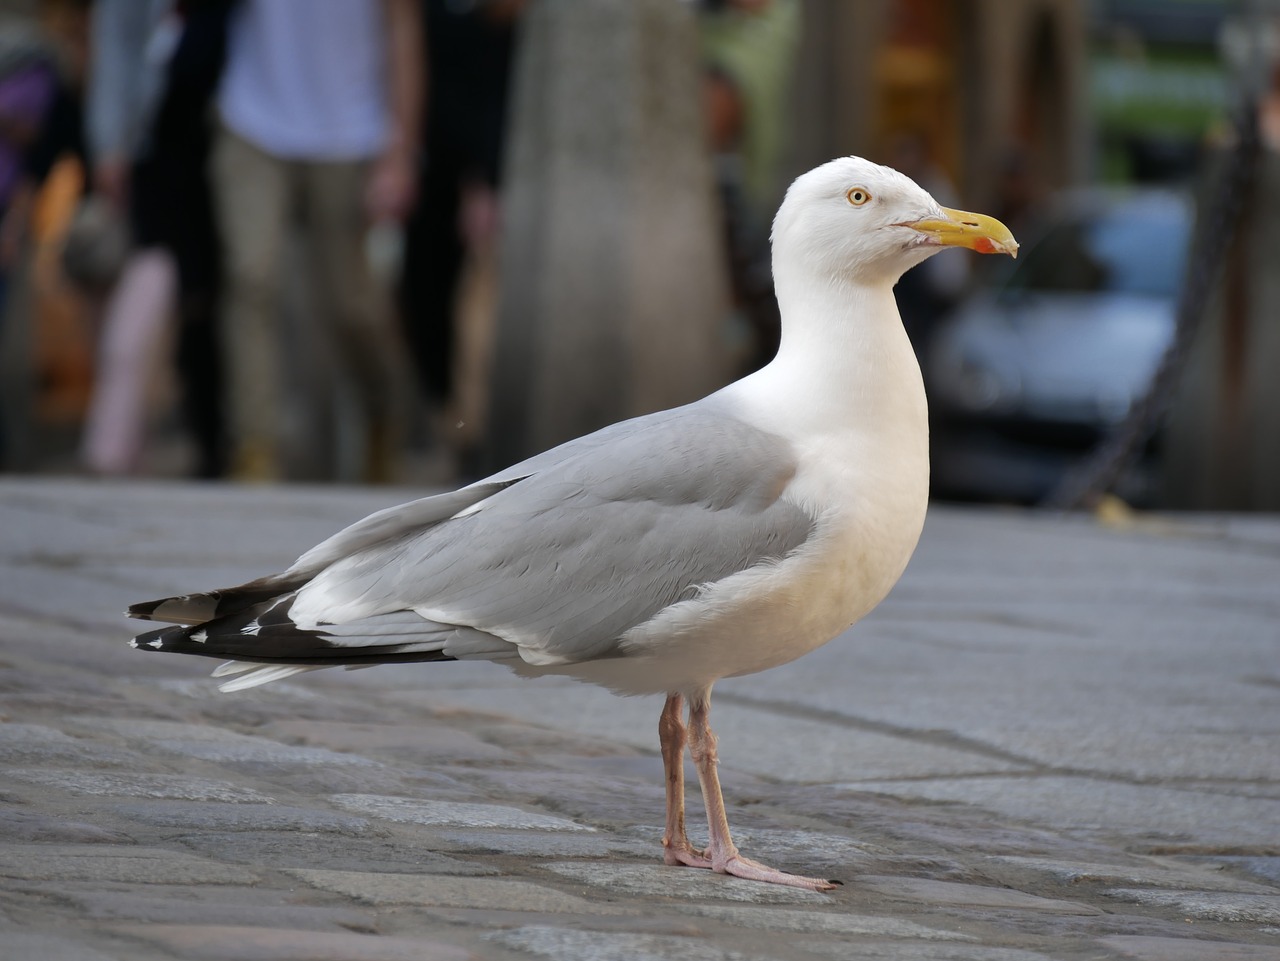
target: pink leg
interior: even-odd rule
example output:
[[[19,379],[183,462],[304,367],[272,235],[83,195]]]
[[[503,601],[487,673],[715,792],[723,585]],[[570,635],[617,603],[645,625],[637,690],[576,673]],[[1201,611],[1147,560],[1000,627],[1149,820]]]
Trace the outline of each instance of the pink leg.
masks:
[[[669,694],[660,717],[659,728],[660,741],[666,778],[666,824],[663,839],[665,864],[710,868],[712,863],[699,851],[695,849],[687,837],[684,816],[684,774],[683,765],[687,734],[683,719],[683,697],[678,694]]]
[[[710,843],[705,853],[714,871],[746,879],[786,885],[817,891],[831,890],[841,882],[788,874],[741,856],[732,841],[717,773],[717,739],[709,724],[709,691],[691,701],[689,720],[691,754],[697,769],[708,817]]]

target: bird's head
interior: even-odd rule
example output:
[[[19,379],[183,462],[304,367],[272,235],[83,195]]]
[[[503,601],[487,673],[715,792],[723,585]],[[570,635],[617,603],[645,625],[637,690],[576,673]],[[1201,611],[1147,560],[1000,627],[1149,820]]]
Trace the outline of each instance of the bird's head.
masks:
[[[947,247],[965,247],[981,253],[1002,253],[1017,257],[1018,244],[1007,227],[992,217],[942,207],[914,181],[897,171],[857,157],[844,157],[829,162],[802,175],[791,185],[775,219],[772,236],[776,266],[795,264],[834,278],[845,278],[862,283],[894,283],[906,270]]]

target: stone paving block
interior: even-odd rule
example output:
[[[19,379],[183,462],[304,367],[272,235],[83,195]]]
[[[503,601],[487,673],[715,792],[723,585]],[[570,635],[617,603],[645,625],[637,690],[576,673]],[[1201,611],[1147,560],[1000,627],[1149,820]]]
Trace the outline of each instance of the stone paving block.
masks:
[[[183,887],[170,893],[151,885],[113,884],[109,886],[84,882],[61,882],[55,884],[32,886],[31,892],[75,905],[79,917],[94,920],[130,920],[191,925],[276,926],[320,930],[375,931],[373,913],[346,906],[296,904],[293,892],[228,885]]]
[[[174,722],[90,717],[71,718],[71,723],[89,730],[106,730],[125,738],[131,743],[147,750],[217,762],[249,761],[281,764],[378,766],[378,762],[355,754],[337,752],[322,748],[287,745],[264,738],[245,735],[213,725],[199,725]]]
[[[645,857],[660,857],[660,842],[635,840],[603,832],[586,833],[523,831],[506,831],[479,829],[474,831],[442,833],[433,845],[437,850],[538,857],[579,857],[621,855]]]
[[[1238,868],[1275,886],[1280,888],[1280,856],[1218,856],[1208,859],[1210,863],[1228,865]]]
[[[722,738],[721,757],[724,767],[787,781],[827,782],[850,779],[933,777],[1018,771],[1028,766],[987,754],[969,752],[963,745],[931,743],[926,737],[893,735],[826,720],[813,720],[789,716],[749,702],[736,701],[731,690],[717,699],[715,725],[721,731],[733,731],[732,738]]]
[[[823,781],[857,778],[902,778],[925,774],[938,775],[972,774],[1017,770],[1021,765],[989,756],[972,755],[954,748],[938,746],[921,741],[786,715],[763,708],[735,703],[731,694],[717,699],[715,724],[718,730],[734,734],[723,738],[720,750],[723,768],[788,780]],[[570,731],[582,731],[582,716],[589,716],[601,737],[641,749],[657,750],[656,721],[661,705],[651,698],[629,699],[622,704],[606,690],[575,688],[572,698],[561,698],[541,684],[515,690],[499,687],[435,692],[433,703],[517,718],[538,725]],[[822,750],[813,750],[813,744],[823,744]]]
[[[1190,938],[1171,938],[1123,935],[1114,935],[1099,939],[1100,943],[1117,952],[1122,956],[1137,961],[1276,961],[1280,956],[1280,947],[1232,942],[1199,940]]]
[[[708,941],[699,938],[626,932],[608,932],[581,930],[543,925],[530,925],[506,931],[499,931],[486,935],[486,939],[511,949],[557,961],[670,961],[675,958],[685,961],[746,961],[769,956],[723,949]]]
[[[15,961],[81,961],[118,961],[115,956],[103,953],[95,948],[59,934],[29,931],[5,930],[0,933],[0,956]]]
[[[338,814],[328,810],[269,804],[181,801],[154,801],[112,805],[111,810],[133,821],[163,827],[189,827],[213,830],[252,831],[261,830],[359,834],[369,830],[370,822],[364,818]]]
[[[331,751],[321,748],[290,746],[254,739],[239,743],[220,743],[174,739],[152,741],[151,748],[160,752],[219,763],[248,762],[281,765],[379,767],[379,762],[356,755]]]
[[[1252,798],[1150,784],[1136,785],[1083,777],[1042,776],[1026,777],[995,776],[988,778],[962,778],[885,782],[869,781],[839,785],[852,790],[884,793],[900,798],[958,802],[983,807],[998,814],[1057,829],[1079,829],[1115,835],[1140,836],[1163,842],[1193,839],[1200,845],[1240,847],[1267,846],[1280,834],[1280,799]]]
[[[319,708],[325,701],[324,693],[306,685],[281,681],[273,682],[265,689],[253,689],[233,694],[225,694],[217,689],[218,681],[210,676],[211,667],[198,678],[170,678],[143,681],[143,686],[187,697],[210,706],[228,703],[235,705],[265,701],[283,706],[300,705]]]
[[[415,838],[411,841],[402,837],[357,837],[295,831],[242,831],[233,833],[199,832],[172,839],[192,852],[217,859],[246,865],[276,868],[319,868],[344,871],[391,872],[473,876],[499,873],[495,867],[441,854],[432,849],[429,839]]]
[[[1180,912],[1192,918],[1220,921],[1280,924],[1280,896],[1230,893],[1215,891],[1173,891],[1136,888],[1107,889],[1103,894],[1114,899],[1147,906],[1176,908]]]
[[[388,765],[357,766],[352,765],[302,764],[244,760],[219,762],[219,766],[232,773],[245,775],[252,779],[261,781],[273,790],[319,799],[329,795],[353,793],[373,793],[397,796],[457,797],[460,792],[448,787],[442,787],[446,780],[407,769],[395,769]],[[474,792],[464,792],[462,798],[475,797]]]
[[[1025,755],[1030,748],[1046,763],[1166,776],[1242,766],[1247,770],[1276,770],[1275,752],[1259,751],[1268,687],[1243,681],[1248,674],[1274,675],[1274,630],[1280,557],[1246,550],[1208,548],[1196,539],[1135,537],[1120,548],[1110,532],[1088,525],[1077,531],[1024,514],[1005,523],[989,511],[967,517],[931,511],[925,537],[906,576],[887,603],[846,637],[781,669],[737,682],[743,691],[791,703],[804,703],[894,726],[953,732]],[[975,543],[981,543],[982,565],[970,561]],[[944,692],[927,698],[912,695],[921,690]],[[1183,752],[1184,734],[1196,750]],[[836,676],[847,679],[838,686],[825,680]],[[1065,763],[1061,748],[1073,748]],[[999,650],[987,639],[998,635]]]
[[[964,933],[943,930],[896,918],[845,913],[701,904],[680,904],[675,909],[686,914],[725,922],[736,926],[780,932],[794,932],[808,934],[826,934],[971,942],[976,939]]]
[[[62,770],[46,769],[20,769],[16,770],[0,770],[0,775],[35,784],[54,787],[74,794],[237,803],[271,803],[273,799],[255,790],[225,781],[196,777],[162,774],[138,774],[89,772],[73,769]]]
[[[448,826],[480,828],[523,829],[575,832],[592,832],[594,828],[562,818],[527,811],[503,805],[427,800],[379,795],[355,794],[342,794],[329,797],[332,803],[346,810],[403,823],[413,823],[431,826]]]
[[[846,943],[821,942],[806,940],[799,942],[798,946],[815,954],[830,956],[841,961],[924,961],[1054,961],[1053,956],[1023,949],[978,945],[949,945],[933,943],[899,942],[858,942],[855,948]]]
[[[7,805],[0,808],[0,837],[7,842],[51,842],[67,844],[117,843],[130,843],[130,838],[118,831],[90,823],[51,816]]]
[[[115,924],[110,927],[120,934],[155,944],[181,958],[247,961],[478,961],[476,955],[456,946],[433,940],[340,932],[320,932],[299,929],[213,925]]]
[[[147,762],[142,755],[115,746],[87,741],[69,739],[63,742],[49,743],[12,741],[0,742],[0,766],[42,764],[54,764],[62,766],[81,764],[87,767],[134,767],[145,766]]]
[[[183,678],[139,678],[126,692],[135,696],[149,696],[150,689],[158,687],[167,692],[191,699],[198,706],[201,717],[212,725],[234,729],[248,722],[261,726],[277,720],[318,719],[332,721],[375,722],[387,719],[387,707],[377,695],[358,698],[343,694],[334,695],[330,686],[322,683],[325,674],[343,673],[321,670],[305,675],[298,681],[287,680],[233,693],[223,693],[217,689],[218,680],[209,675],[216,661],[198,658],[146,658],[151,661],[158,660],[168,665],[170,675],[182,672]]]
[[[569,914],[629,914],[635,909],[619,903],[599,903],[561,892],[546,885],[507,879],[449,877],[425,875],[289,869],[287,873],[312,886],[371,904],[404,904],[430,906],[479,908]]]
[[[502,768],[475,771],[469,778],[491,795],[520,798],[531,804],[553,806],[561,815],[614,825],[644,821],[661,815],[665,806],[662,774],[646,782],[579,770],[564,770],[564,759],[545,751],[535,759],[536,769]]]
[[[47,748],[56,745],[74,744],[75,740],[59,730],[45,725],[9,722],[0,723],[0,747],[5,747],[11,744],[32,744]]]
[[[1166,888],[1193,888],[1245,893],[1265,894],[1274,892],[1266,886],[1235,878],[1223,872],[1220,865],[1204,866],[1181,865],[1149,859],[1130,865],[1115,865],[1018,856],[991,856],[991,861],[1044,874],[1065,883],[1091,882],[1118,885],[1137,885]]]
[[[264,733],[286,741],[296,740],[340,751],[393,753],[397,758],[409,757],[439,761],[460,760],[469,762],[507,760],[513,756],[510,752],[485,741],[468,731],[459,730],[433,718],[423,723],[381,724],[283,720],[266,725]]]
[[[404,670],[396,671],[392,668],[392,679],[381,671],[326,672],[317,676],[321,683],[341,687],[348,690],[376,690],[387,695],[387,703],[398,702],[436,714],[438,706],[432,699],[439,690],[505,685],[513,689],[528,684],[528,679],[520,678],[504,666],[484,661],[458,661],[432,664],[424,663],[405,665]],[[467,716],[475,712],[464,711]]]
[[[128,601],[126,593],[117,585],[104,581],[99,574],[82,564],[69,565],[55,557],[52,564],[32,563],[30,559],[0,560],[0,600],[6,609],[29,618],[50,620],[58,624],[74,626],[95,633],[119,628],[119,613]],[[67,604],[68,597],[76,598],[74,604]]]
[[[642,865],[584,861],[551,863],[543,866],[549,870],[610,894],[648,895],[673,898],[742,901],[766,904],[830,904],[835,902],[831,895],[778,885],[764,884],[716,874],[708,870],[669,867],[664,865]]]
[[[1029,910],[1055,914],[1078,915],[1101,915],[1103,911],[1080,902],[1045,898],[1010,889],[929,879],[880,876],[869,876],[856,878],[854,884],[891,897],[926,902],[938,906]]]
[[[0,500],[0,529],[7,533],[0,541],[0,556],[27,559],[33,557],[44,559],[46,563],[73,563],[84,553],[94,550],[108,550],[119,543],[119,532],[111,523],[89,516],[78,516],[72,511],[58,509],[43,497],[0,487],[4,497]]]
[[[601,689],[556,678],[543,678],[534,683],[524,681],[512,686],[505,676],[507,669],[499,667],[495,673],[486,673],[484,686],[462,687],[455,683],[441,690],[396,692],[390,697],[412,706],[516,719],[524,723],[510,733],[517,734],[526,727],[530,736],[539,737],[549,730],[580,735],[584,733],[584,719],[589,719],[589,735],[600,742],[601,751],[608,745],[621,744],[644,750],[657,751],[657,720],[663,703],[654,697],[619,698]]]
[[[101,635],[99,627],[78,628],[78,643],[66,646],[57,646],[54,653],[39,655],[39,660],[28,667],[31,633],[40,633],[40,626],[14,634],[11,619],[0,617],[0,687],[4,692],[5,715],[11,717],[59,716],[71,706],[98,706],[108,711],[121,707],[121,697],[114,689],[115,684],[104,685],[103,677],[112,677],[117,665],[83,656],[84,639]],[[56,644],[58,638],[40,639]],[[5,572],[0,568],[0,580]]]
[[[119,881],[155,884],[253,884],[259,877],[243,868],[168,850],[133,846],[28,844],[0,846],[0,876],[27,880],[50,881],[54,880]]]

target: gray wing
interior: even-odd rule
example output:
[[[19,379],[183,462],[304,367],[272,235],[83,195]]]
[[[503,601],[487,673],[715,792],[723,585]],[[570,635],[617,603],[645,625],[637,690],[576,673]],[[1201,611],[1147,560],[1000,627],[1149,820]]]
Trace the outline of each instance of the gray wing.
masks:
[[[246,610],[258,604],[271,601],[299,588],[321,571],[341,559],[386,543],[393,543],[407,534],[442,522],[500,490],[511,481],[482,481],[462,489],[421,499],[377,512],[340,531],[305,553],[285,571],[229,588],[164,598],[131,605],[126,613],[133,618],[191,625],[197,625]]]
[[[461,489],[420,499],[376,512],[334,534],[299,557],[283,576],[312,576],[340,559],[397,539],[412,531],[421,530],[444,521],[461,511],[487,498],[512,482],[488,479]]]
[[[517,644],[526,660],[547,665],[616,655],[618,637],[672,603],[693,596],[701,586],[791,552],[809,538],[815,519],[781,495],[797,469],[789,442],[702,404],[628,421],[540,456],[487,480],[498,490],[457,517],[357,552],[331,565],[298,591],[292,615],[318,624],[339,623],[410,609],[435,622],[469,627]]]

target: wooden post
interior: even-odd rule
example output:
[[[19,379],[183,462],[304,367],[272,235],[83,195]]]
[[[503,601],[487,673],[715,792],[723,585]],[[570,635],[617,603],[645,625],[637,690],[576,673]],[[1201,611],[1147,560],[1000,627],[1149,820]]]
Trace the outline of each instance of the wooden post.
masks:
[[[496,468],[617,420],[694,400],[728,380],[726,263],[711,164],[703,133],[701,76],[695,24],[686,5],[668,0],[545,0],[527,7],[513,91],[512,126],[504,185],[501,284],[496,331],[487,467]]]

